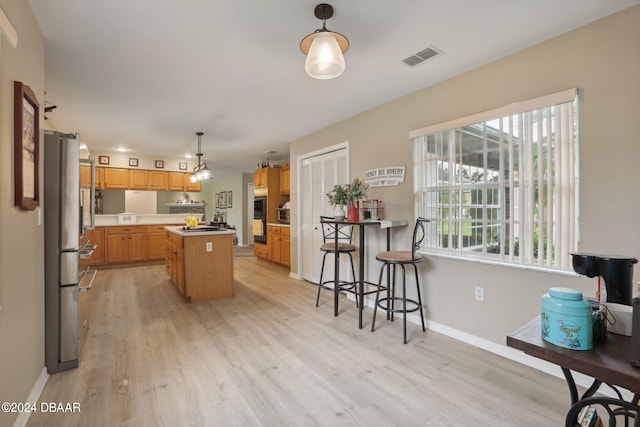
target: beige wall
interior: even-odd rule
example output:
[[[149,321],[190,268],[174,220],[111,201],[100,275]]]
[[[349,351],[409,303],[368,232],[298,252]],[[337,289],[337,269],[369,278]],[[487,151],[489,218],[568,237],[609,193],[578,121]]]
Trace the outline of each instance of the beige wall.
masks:
[[[247,184],[253,181],[253,173],[242,173],[234,175],[227,176],[202,183],[202,196],[207,199],[206,214],[206,220],[210,221],[216,210],[215,205],[215,195],[223,191],[232,191],[233,202],[231,208],[224,209],[227,223],[236,227],[236,235],[240,245],[244,245],[248,243],[247,216]]]
[[[446,81],[414,93],[295,141],[291,147],[293,224],[297,223],[297,157],[323,147],[346,141],[350,143],[352,177],[363,176],[363,171],[377,167],[407,165],[407,181],[398,187],[374,188],[369,197],[384,199],[387,217],[414,220],[412,172],[412,148],[408,136],[410,130],[573,87],[579,88],[580,132],[580,251],[640,256],[640,227],[637,219],[640,211],[640,57],[640,5]],[[540,297],[549,287],[562,285],[578,288],[588,295],[594,295],[595,279],[489,265],[430,256],[420,273],[428,318],[433,321],[501,344],[505,344],[505,335],[539,314]],[[394,234],[395,245],[408,247],[409,229]],[[474,301],[474,286],[484,286],[485,302]],[[370,278],[376,277],[377,262],[368,259],[367,271]],[[297,247],[292,252],[292,271],[299,275]],[[416,68],[416,72],[429,72],[427,63]],[[299,232],[294,224],[292,241],[296,241]],[[383,234],[367,234],[368,238],[382,238]],[[371,242],[375,248],[380,242]]]
[[[23,211],[14,207],[13,126],[13,81],[18,80],[30,86],[35,93],[40,104],[41,126],[43,122],[44,86],[44,39],[25,0],[1,0],[0,5],[18,31],[18,45],[15,50],[2,37],[0,57],[0,257],[0,351],[0,401],[20,402],[25,400],[44,366],[44,262],[43,255],[44,239],[43,226],[37,226],[37,215],[35,211]],[[17,415],[0,413],[0,426],[12,425]],[[40,176],[43,170],[41,161]],[[42,197],[42,179],[40,185]]]

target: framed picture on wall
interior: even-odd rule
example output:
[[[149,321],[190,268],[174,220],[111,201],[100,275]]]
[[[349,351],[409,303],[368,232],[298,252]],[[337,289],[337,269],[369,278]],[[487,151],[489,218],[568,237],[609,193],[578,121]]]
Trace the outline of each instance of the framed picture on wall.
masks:
[[[219,193],[216,193],[215,196],[215,208],[218,209],[220,207],[219,202]]]
[[[227,203],[227,208],[231,208],[232,206],[232,191],[227,191],[226,195],[227,199],[226,201]]]
[[[110,160],[109,156],[101,155],[100,154],[98,161],[99,164],[102,165],[109,165],[110,161]]]
[[[139,165],[138,158],[129,158],[129,166],[136,167]]]
[[[187,170],[187,162],[179,162],[179,170]]]
[[[219,205],[220,203],[220,209],[226,209],[227,207],[227,193],[223,191],[223,192],[220,193],[220,200]]]
[[[164,161],[162,160],[156,160],[155,162],[155,166],[156,168],[160,168],[160,169],[164,168]]]
[[[23,210],[35,210],[39,205],[39,106],[35,94],[30,87],[15,80],[14,85],[14,205],[19,207]]]

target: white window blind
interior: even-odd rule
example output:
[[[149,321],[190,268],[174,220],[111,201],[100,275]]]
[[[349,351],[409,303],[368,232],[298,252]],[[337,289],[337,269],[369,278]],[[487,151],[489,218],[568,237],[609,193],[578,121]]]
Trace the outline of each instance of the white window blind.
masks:
[[[578,148],[576,88],[444,123],[412,131],[410,135],[414,144],[416,203],[417,214],[431,220],[423,248],[426,252],[516,264],[561,269],[571,269],[569,252],[575,250],[577,240]]]

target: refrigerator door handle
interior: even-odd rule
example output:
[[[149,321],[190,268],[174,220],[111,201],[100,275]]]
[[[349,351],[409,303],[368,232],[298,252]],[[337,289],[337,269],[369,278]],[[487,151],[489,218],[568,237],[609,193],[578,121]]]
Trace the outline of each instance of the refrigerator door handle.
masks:
[[[81,195],[83,196],[81,202],[82,212],[85,212],[88,204],[89,208],[89,224],[85,223],[85,218],[81,218],[82,224],[82,229],[92,230],[95,229],[95,161],[91,159],[80,159],[80,163],[89,164],[90,168],[90,187],[88,190],[88,196],[89,200],[85,199],[81,188]]]

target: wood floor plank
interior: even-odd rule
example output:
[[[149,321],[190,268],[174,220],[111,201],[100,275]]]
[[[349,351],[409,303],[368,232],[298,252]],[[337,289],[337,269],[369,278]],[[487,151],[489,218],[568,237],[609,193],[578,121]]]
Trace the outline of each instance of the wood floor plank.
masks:
[[[80,402],[81,413],[33,413],[28,426],[354,426],[560,426],[569,404],[568,392],[563,381],[431,331],[422,332],[418,325],[408,324],[410,344],[402,345],[402,322],[389,322],[382,316],[375,333],[369,331],[371,309],[365,309],[365,329],[357,328],[357,310],[353,302],[342,296],[340,316],[334,318],[331,293],[322,293],[320,308],[315,307],[316,286],[289,278],[285,268],[250,257],[235,257],[235,298],[187,305],[170,282],[161,264],[99,271],[90,294],[91,313],[88,333],[81,352],[79,369],[50,376],[40,398],[45,402]]]

